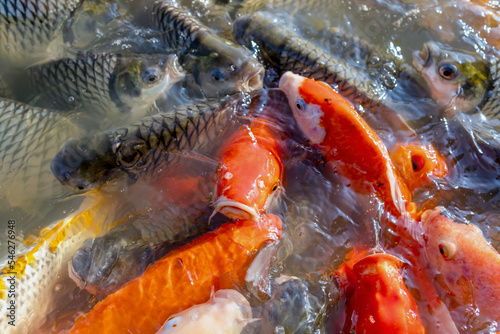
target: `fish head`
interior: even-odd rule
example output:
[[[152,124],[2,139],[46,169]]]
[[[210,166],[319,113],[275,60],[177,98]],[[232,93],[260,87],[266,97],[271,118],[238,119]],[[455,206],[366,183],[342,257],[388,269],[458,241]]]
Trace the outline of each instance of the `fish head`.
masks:
[[[151,104],[163,94],[167,92],[176,83],[184,78],[185,74],[178,62],[177,56],[173,55],[151,54],[153,55],[141,55],[140,57],[133,55],[123,55],[119,57],[121,63],[117,67],[117,71],[115,81],[116,94],[121,103],[132,109],[139,108],[141,109]]]
[[[443,214],[441,206],[432,210],[428,210],[422,214],[421,224],[424,235],[424,246],[429,268],[433,271],[437,290],[443,295],[454,299],[460,305],[472,304],[477,307],[479,312],[485,314],[493,314],[496,318],[500,317],[500,310],[491,307],[492,303],[500,299],[500,283],[497,278],[500,271],[500,255],[487,241],[478,227],[472,224],[458,223]]]
[[[286,94],[295,119],[302,130],[312,144],[321,144],[327,135],[329,129],[327,120],[330,119],[330,113],[334,113],[337,108],[345,108],[354,109],[353,105],[344,98],[325,83],[311,79],[306,78],[291,72],[287,72],[282,75],[279,84],[279,88]]]
[[[401,270],[404,264],[400,259],[390,254],[378,253],[365,256],[361,253],[356,253],[340,269],[349,283],[348,290],[344,289],[340,291],[346,300],[345,316],[339,318],[335,326],[344,328],[343,332],[381,333],[388,332],[425,333],[415,301],[404,284]]]
[[[413,64],[415,68],[422,76],[426,82],[432,98],[442,107],[448,109],[456,109],[466,112],[472,111],[475,107],[479,106],[484,99],[489,88],[489,72],[485,61],[474,55],[464,52],[449,49],[434,42],[426,42],[421,51],[416,51],[413,55]]]
[[[232,138],[229,145],[224,147],[222,158],[217,170],[216,194],[217,198],[214,204],[214,213],[219,212],[231,218],[238,219],[248,219],[259,220],[260,215],[264,213],[280,189],[283,170],[282,164],[276,152],[255,138],[259,138],[251,129],[245,129],[239,139]]]
[[[249,92],[263,88],[263,80],[265,71],[263,65],[252,56],[248,49],[230,42],[207,37],[204,44],[207,49],[212,51],[211,53],[194,55],[190,56],[185,66],[193,76],[195,82],[201,89],[205,97],[219,97],[234,94],[238,92]]]
[[[141,240],[141,231],[136,228],[131,221],[115,228],[102,237],[97,238],[93,240],[86,240],[82,247],[76,251],[68,265],[69,275],[81,289],[85,289],[94,294],[102,294],[107,295],[116,291],[125,283],[143,273],[148,265],[154,261],[154,257],[153,250],[150,246],[148,241]]]
[[[215,328],[222,333],[239,333],[247,323],[251,321],[252,317],[252,313],[250,305],[245,297],[235,290],[225,289],[227,290],[219,290],[213,294],[210,300],[202,304],[195,305],[187,309],[168,318],[168,319],[157,333],[187,333],[200,333],[209,328]]]
[[[112,150],[111,143],[107,141],[106,136],[100,133],[95,135],[69,140],[54,157],[51,163],[51,169],[54,176],[63,184],[81,190],[90,190],[95,189],[102,185],[113,174],[113,170],[117,169],[116,157]]]
[[[397,144],[391,155],[392,160],[404,182],[411,192],[418,188],[430,183],[433,178],[437,178],[444,177],[447,173],[447,166],[443,159],[441,158],[430,144],[426,145],[411,144],[407,145]]]

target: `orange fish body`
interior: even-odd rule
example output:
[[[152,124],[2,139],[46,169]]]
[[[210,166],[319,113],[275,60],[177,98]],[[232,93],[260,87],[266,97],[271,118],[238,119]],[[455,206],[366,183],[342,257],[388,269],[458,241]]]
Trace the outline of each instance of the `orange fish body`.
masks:
[[[247,126],[243,126],[226,142],[221,151],[221,162],[217,170],[217,199],[214,204],[216,212],[220,212],[231,218],[242,219],[252,219],[257,220],[260,215],[264,213],[269,200],[279,187],[282,179],[283,169],[277,141],[269,126],[265,121],[254,120]]]
[[[328,161],[333,162],[338,170],[351,181],[353,187],[357,192],[365,194],[374,193],[384,202],[388,211],[398,216],[405,211],[410,202],[410,194],[403,182],[399,179],[386,147],[377,135],[359,115],[352,104],[325,83],[306,78],[287,72],[282,76],[279,86],[287,96],[296,121],[311,142],[319,147]]]
[[[335,275],[343,296],[347,299],[346,316],[343,324],[339,324],[342,333],[363,333],[367,334],[392,333],[426,333],[425,329],[421,322],[417,305],[405,285],[400,272],[403,263],[393,255],[385,254],[374,254],[363,257],[356,256],[337,269]]]
[[[475,317],[480,321],[493,321],[500,322],[500,254],[487,242],[479,228],[471,224],[463,224],[455,222],[441,213],[441,208],[437,207],[434,211],[428,210],[423,214],[421,223],[424,231],[425,252],[429,266],[439,281],[436,287],[444,301],[452,301],[451,305],[460,306],[468,305],[475,308]]]
[[[231,288],[239,284],[243,285],[246,268],[255,253],[265,242],[278,240],[281,234],[281,221],[276,215],[262,216],[260,223],[249,220],[242,220],[224,225],[213,232],[205,234],[189,244],[169,253],[154,264],[148,267],[145,273],[99,303],[88,313],[78,318],[71,333],[156,333],[168,317],[192,306],[209,300],[212,288],[216,290]]]
[[[398,143],[391,154],[392,160],[396,166],[400,175],[411,192],[430,183],[435,178],[443,178],[448,172],[447,167],[443,159],[441,158],[430,144],[425,145],[411,144],[405,146]]]

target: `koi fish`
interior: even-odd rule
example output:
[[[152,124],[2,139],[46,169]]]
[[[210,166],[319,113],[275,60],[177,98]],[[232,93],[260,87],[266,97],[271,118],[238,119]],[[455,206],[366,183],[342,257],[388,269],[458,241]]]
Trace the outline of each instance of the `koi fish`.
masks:
[[[464,321],[463,312],[468,312],[474,321],[500,321],[500,308],[496,306],[500,301],[500,284],[497,276],[500,271],[500,254],[487,242],[479,228],[472,224],[460,224],[445,216],[440,206],[433,210],[429,210],[423,213],[421,223],[424,234],[425,250],[427,259],[436,281],[435,285],[443,300],[448,302],[448,307],[457,310],[461,315],[459,320]]]
[[[155,333],[170,316],[209,299],[212,286],[215,290],[231,288],[235,285],[244,283],[246,268],[251,258],[264,243],[279,240],[281,233],[281,221],[277,216],[269,215],[261,218],[259,223],[249,220],[240,220],[233,223],[225,224],[213,232],[207,233],[189,244],[171,252],[154,264],[148,267],[145,273],[99,303],[88,313],[78,318],[71,333],[113,333],[133,331],[144,333]]]
[[[222,158],[217,170],[217,184],[216,193],[217,199],[214,204],[214,214],[220,212],[231,218],[240,219],[249,219],[258,220],[260,215],[264,213],[267,206],[280,186],[283,173],[283,169],[277,141],[269,126],[265,121],[254,120],[247,126],[242,126],[226,143],[222,149]]]
[[[349,179],[355,191],[365,194],[375,193],[385,204],[387,210],[398,216],[411,207],[410,193],[398,176],[385,145],[377,135],[359,115],[352,104],[325,83],[303,77],[287,71],[280,79],[279,87],[287,96],[294,116],[299,126],[312,144],[317,146],[323,154],[328,162],[332,162],[342,175]]]
[[[395,256],[387,254],[376,254],[364,256],[367,252],[362,252],[355,254],[335,271],[335,276],[341,291],[342,296],[347,299],[347,306],[344,319],[339,319],[340,330],[344,333],[427,333],[421,322],[419,312],[415,301],[405,285],[400,271],[403,263]]]
[[[448,172],[446,164],[430,144],[425,145],[411,144],[404,146],[401,144],[397,144],[391,155],[392,160],[410,192],[412,192],[416,189],[430,183],[432,179],[444,177]]]
[[[246,324],[252,319],[252,311],[249,303],[245,297],[235,290],[229,289],[224,290],[218,290],[206,303],[194,306],[182,312],[171,317],[157,333],[158,334],[206,333],[207,334],[211,333],[215,334],[219,333],[236,334],[241,333]]]

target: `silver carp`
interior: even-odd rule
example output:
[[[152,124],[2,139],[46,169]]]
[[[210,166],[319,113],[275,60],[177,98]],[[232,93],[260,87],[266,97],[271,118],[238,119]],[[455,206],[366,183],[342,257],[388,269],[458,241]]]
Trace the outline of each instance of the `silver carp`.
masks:
[[[337,86],[340,93],[351,101],[360,103],[366,108],[377,104],[384,99],[387,92],[387,88],[371,78],[369,74],[361,69],[351,66],[344,60],[333,56],[328,52],[314,44],[302,38],[293,31],[275,20],[270,14],[262,13],[243,16],[237,19],[234,24],[233,33],[236,40],[244,45],[250,46],[254,44],[258,45],[264,60],[279,70],[279,74],[289,71]]]
[[[192,75],[196,84],[200,86],[206,97],[216,97],[233,94],[240,91],[249,92],[262,88],[263,84],[264,68],[253,56],[248,49],[224,38],[219,37],[207,27],[196,20],[187,10],[178,7],[168,1],[155,1],[152,8],[153,21],[156,28],[163,32],[162,36],[166,45],[179,53],[182,66]]]
[[[25,1],[17,0],[0,0],[0,46],[0,59],[8,62],[25,65],[44,56],[50,43],[58,36],[58,34],[62,35],[62,27],[70,16],[80,7],[83,2],[82,0],[64,0],[60,1],[38,0],[29,0]]]
[[[37,106],[54,108],[60,110],[81,110],[88,113],[95,113],[106,116],[124,116],[128,113],[141,116],[152,107],[156,99],[168,92],[172,85],[184,78],[184,74],[178,63],[176,55],[162,55],[158,54],[148,55],[83,52],[78,54],[73,58],[66,58],[34,66],[28,67],[28,87],[24,89],[18,89],[21,95],[16,98],[34,102]],[[26,80],[16,80],[21,84],[26,85]]]

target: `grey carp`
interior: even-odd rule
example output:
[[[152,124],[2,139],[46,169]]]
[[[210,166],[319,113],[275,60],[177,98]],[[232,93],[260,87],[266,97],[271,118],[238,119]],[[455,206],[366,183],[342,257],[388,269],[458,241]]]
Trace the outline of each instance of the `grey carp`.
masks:
[[[69,139],[83,135],[83,129],[69,116],[54,110],[33,107],[16,101],[0,98],[0,183],[2,187],[1,197],[5,197],[11,206],[19,206],[25,208],[28,203],[44,198],[49,199],[60,196],[66,191],[53,176],[50,169],[50,162],[64,144]]]
[[[23,99],[29,101],[35,98],[35,104],[42,107],[48,107],[60,110],[81,110],[98,113],[107,116],[112,116],[129,113],[136,115],[141,115],[150,108],[158,97],[165,93],[177,82],[183,78],[184,74],[178,63],[176,55],[162,55],[158,54],[148,55],[85,52],[77,54],[74,58],[67,58],[54,61],[28,68],[28,94],[23,93],[27,91],[22,89],[17,90],[25,96],[18,96],[19,100]],[[25,86],[27,80],[16,80]]]
[[[320,306],[317,298],[310,294],[306,282],[296,277],[281,276],[273,281],[271,285],[273,293],[271,299],[263,305],[260,310],[261,324],[260,332],[271,333],[304,333],[314,333],[321,332],[316,323],[319,310]]]
[[[500,107],[498,97],[498,91],[500,84],[498,80],[498,70],[497,61],[492,59],[490,64],[479,56],[459,50],[455,50],[433,42],[424,43],[422,51],[416,51],[413,56],[413,63],[416,70],[426,82],[430,95],[440,106],[452,113],[458,111],[467,112],[476,111],[479,107],[487,117],[498,117]]]
[[[263,84],[264,68],[253,56],[249,50],[226,39],[219,37],[207,27],[199,22],[183,8],[179,8],[167,1],[157,1],[153,4],[152,11],[154,25],[163,32],[162,36],[166,45],[179,53],[182,66],[193,75],[195,81],[201,88],[206,97],[215,97],[232,94],[241,91],[248,92],[262,88]]]
[[[250,47],[254,43],[258,45],[263,58],[272,66],[277,68],[280,74],[289,71],[337,86],[340,93],[351,101],[361,103],[365,108],[375,105],[385,98],[387,89],[369,76],[369,74],[348,64],[345,60],[335,57],[316,45],[303,39],[290,29],[275,20],[271,15],[264,13],[256,13],[251,15],[242,16],[235,21],[233,31],[235,39],[239,42]]]
[[[24,61],[33,57],[36,59],[45,53],[49,45],[57,36],[60,32],[63,25],[76,9],[80,7],[83,2],[82,0],[64,0],[60,1],[38,0],[29,0],[25,1],[17,0],[0,0],[0,45],[2,46],[0,52],[0,59],[7,60],[13,62]]]
[[[102,237],[86,240],[80,249],[75,252],[69,264],[70,277],[74,280],[81,289],[86,289],[93,294],[104,297],[116,291],[124,284],[142,274],[148,265],[153,263],[170,251],[185,244],[194,238],[213,229],[213,226],[200,222],[200,218],[192,217],[185,218],[164,216],[156,219],[151,215],[140,215],[112,229]]]
[[[167,165],[179,157],[179,153],[186,152],[202,152],[208,147],[213,147],[215,139],[221,135],[232,123],[235,115],[234,105],[239,99],[233,98],[219,100],[208,100],[198,104],[178,107],[168,113],[162,113],[144,118],[136,124],[125,127],[105,133],[101,133],[69,141],[56,155],[51,164],[52,171],[58,180],[62,183],[82,190],[97,187],[108,181],[126,173],[133,179],[154,172],[155,167],[162,165]]]

